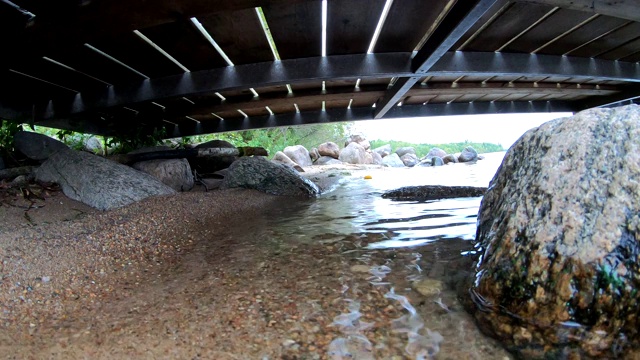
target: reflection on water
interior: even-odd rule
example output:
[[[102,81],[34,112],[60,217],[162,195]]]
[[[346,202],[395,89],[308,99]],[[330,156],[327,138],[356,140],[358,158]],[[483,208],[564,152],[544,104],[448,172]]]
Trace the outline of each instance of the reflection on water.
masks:
[[[353,359],[396,358],[429,359],[436,355],[442,359],[475,358],[479,359],[510,358],[496,343],[480,334],[469,315],[465,313],[453,289],[459,280],[469,275],[471,263],[464,255],[474,250],[470,241],[475,236],[476,220],[481,198],[462,198],[422,202],[381,199],[382,192],[406,186],[425,185],[488,186],[505,153],[493,153],[475,165],[457,164],[434,168],[380,169],[365,172],[359,171],[345,177],[335,190],[314,200],[288,203],[267,215],[269,238],[283,245],[297,248],[301,245],[326,245],[335,250],[340,269],[333,263],[331,271],[335,272],[334,283],[326,286],[342,287],[342,299],[347,305],[333,320],[332,326],[340,331],[325,351],[329,359]],[[378,298],[382,307],[390,302],[403,311],[388,321],[379,320],[375,325],[377,334],[385,334],[374,342],[367,335],[375,323],[361,319],[361,306],[364,301]],[[371,175],[372,180],[365,180],[363,175]],[[327,283],[327,278],[314,281]],[[394,353],[392,349],[400,349],[400,354]]]

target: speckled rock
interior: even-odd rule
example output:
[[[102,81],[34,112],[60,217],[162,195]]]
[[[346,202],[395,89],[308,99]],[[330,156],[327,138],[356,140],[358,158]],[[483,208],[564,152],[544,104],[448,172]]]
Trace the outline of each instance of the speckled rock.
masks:
[[[406,154],[411,154],[415,155],[416,153],[414,148],[412,147],[400,147],[394,152],[401,158]]]
[[[412,284],[412,288],[424,296],[428,297],[437,295],[441,293],[444,288],[443,284],[440,280],[425,278]]]
[[[453,154],[447,154],[446,156],[442,158],[444,164],[453,163],[458,163],[458,158]]]
[[[366,155],[367,155],[366,149],[356,142],[351,142],[345,148],[340,151],[339,160],[345,163],[356,164],[366,164],[367,159]]]
[[[53,154],[64,149],[68,149],[68,146],[60,141],[45,135],[33,132],[25,131],[19,131],[14,136],[14,147],[20,152],[29,158],[33,160],[43,161],[50,157]]]
[[[223,181],[220,188],[244,188],[253,189],[274,195],[312,197],[319,193],[318,187],[313,183],[288,166],[271,162],[263,157],[242,157],[233,163]]]
[[[204,176],[208,176],[220,170],[227,168],[236,160],[236,156],[218,156],[216,157],[197,157],[189,158],[188,160],[192,169],[196,170],[199,175]],[[236,148],[233,144],[223,140],[213,140],[199,144],[194,148]]]
[[[377,153],[383,158],[391,154],[391,145],[389,144],[385,144],[372,150]]]
[[[486,188],[481,187],[461,186],[422,185],[424,186],[410,186],[388,191],[382,194],[382,198],[388,198],[394,200],[425,201],[430,200],[451,198],[474,197],[482,196],[486,192]]]
[[[409,153],[405,153],[405,154],[400,157],[400,158],[404,165],[408,167],[412,167],[416,165],[419,161],[419,160],[415,154]]]
[[[59,184],[66,196],[100,210],[109,210],[133,203],[150,196],[175,194],[174,190],[150,175],[126,166],[86,152],[76,151],[67,148],[59,151],[50,156],[35,172],[36,180],[44,182],[53,182]]]
[[[313,149],[309,152],[311,160],[314,162],[321,156],[317,148],[311,148]]]
[[[369,150],[371,146],[370,147],[370,142],[362,135],[356,134],[350,136],[345,143],[345,147],[346,147],[351,143],[355,142],[362,146],[365,150]]]
[[[429,152],[423,159],[430,159],[435,156],[442,158],[443,158],[448,155],[447,154],[444,150],[440,149],[441,148],[433,147]]]
[[[372,164],[377,165],[381,165],[383,164],[383,160],[382,156],[378,153],[374,151],[370,151],[370,152],[372,159]]]
[[[640,107],[632,105],[611,109],[593,109],[579,113],[572,117],[551,121],[527,132],[509,149],[481,204],[478,221],[477,237],[480,259],[475,272],[469,278],[471,299],[466,304],[484,331],[498,338],[511,350],[528,359],[619,358],[629,349],[640,347],[640,292],[640,245]]]
[[[434,166],[443,166],[444,164],[444,163],[443,159],[437,156],[435,156],[431,158],[431,165]]]
[[[332,142],[327,142],[320,144],[318,147],[318,151],[321,157],[322,156],[327,156],[331,157],[335,159],[338,159],[340,151],[339,147],[336,143]]]
[[[470,146],[468,146],[464,148],[464,149],[458,157],[458,162],[468,162],[477,161],[478,159],[478,154],[474,148]]]
[[[283,151],[289,158],[302,167],[310,166],[314,164],[313,163],[309,152],[304,146],[300,145],[296,145],[290,146],[285,147]]]
[[[383,165],[389,167],[405,167],[404,163],[402,161],[399,156],[395,153],[394,153],[387,156],[383,157]]]
[[[194,177],[192,173],[191,168],[187,159],[157,159],[155,160],[143,161],[135,163],[131,166],[135,169],[146,173],[153,176],[165,184],[177,191],[188,191],[192,189],[194,185]]]

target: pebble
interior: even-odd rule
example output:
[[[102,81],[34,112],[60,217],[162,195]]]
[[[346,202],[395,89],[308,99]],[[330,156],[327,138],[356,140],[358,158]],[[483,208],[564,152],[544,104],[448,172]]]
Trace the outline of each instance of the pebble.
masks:
[[[425,296],[432,296],[440,294],[443,288],[443,284],[441,281],[433,279],[426,278],[416,282],[412,285],[413,289]]]

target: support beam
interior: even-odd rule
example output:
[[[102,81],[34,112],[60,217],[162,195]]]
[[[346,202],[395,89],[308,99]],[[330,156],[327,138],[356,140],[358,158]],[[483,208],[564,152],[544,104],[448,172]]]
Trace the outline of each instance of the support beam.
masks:
[[[605,107],[622,105],[626,105],[640,99],[640,86],[637,85],[632,87],[628,87],[624,89],[620,92],[609,96],[590,98],[582,102],[578,105],[578,109],[581,110],[598,107]]]
[[[442,57],[498,0],[480,0],[476,2],[469,11],[469,2],[465,1],[456,2],[443,21],[435,30],[415,56],[412,61],[412,69],[416,74],[411,77],[398,80],[383,99],[376,106],[375,118],[380,118],[393,107],[418,80],[435,64],[439,61]]]
[[[353,87],[328,88],[324,91],[318,90],[307,90],[296,92],[296,96],[292,97],[287,94],[274,93],[252,98],[245,96],[228,97],[224,102],[214,97],[210,102],[202,103],[187,107],[174,109],[170,107],[165,110],[164,117],[169,120],[182,118],[186,116],[197,116],[205,114],[234,111],[240,109],[246,112],[248,110],[263,109],[267,106],[281,108],[285,106],[293,107],[295,103],[299,105],[307,103],[311,104],[349,99],[374,102],[378,98],[384,96],[387,87],[383,85],[362,87],[360,91],[354,91]],[[605,96],[614,94],[618,89],[613,86],[598,86],[590,84],[578,85],[572,84],[565,87],[558,87],[553,83],[543,83],[539,84],[525,83],[491,82],[489,83],[441,83],[424,85],[413,88],[406,92],[406,97],[416,97],[446,95],[454,95],[459,96],[467,94],[484,95],[520,95],[524,96],[532,94],[543,95],[556,95]]]
[[[528,0],[524,2],[548,5],[568,9],[581,11],[615,17],[635,21],[640,21],[640,0],[621,0],[617,1],[603,0],[574,0],[570,1],[566,0]]]
[[[91,94],[84,93],[73,101],[55,101],[37,106],[35,118],[39,120],[67,117],[97,110],[122,107],[134,107],[138,103],[210,93],[229,90],[327,80],[386,77],[401,77],[396,83],[396,88],[407,84],[401,78],[410,78],[413,73],[410,69],[410,53],[385,53],[381,54],[331,56],[280,61],[236,66],[189,73],[181,75],[142,81],[128,86],[113,86],[102,92]],[[447,52],[424,76],[479,75],[486,76],[569,77],[586,79],[640,82],[640,66],[631,63],[561,56],[500,53],[477,53]],[[26,115],[31,116],[31,111]]]
[[[263,128],[302,125],[335,122],[349,121],[372,120],[374,114],[371,107],[361,107],[349,109],[329,109],[325,111],[314,111],[266,116],[249,117],[242,119],[231,119],[221,120],[212,118],[208,121],[203,120],[200,124],[183,123],[177,127],[167,125],[167,133],[171,136],[186,136]],[[466,115],[475,114],[523,113],[538,112],[571,112],[575,110],[571,104],[566,102],[536,101],[532,102],[486,102],[414,105],[395,107],[388,112],[384,118],[398,118],[432,116]]]

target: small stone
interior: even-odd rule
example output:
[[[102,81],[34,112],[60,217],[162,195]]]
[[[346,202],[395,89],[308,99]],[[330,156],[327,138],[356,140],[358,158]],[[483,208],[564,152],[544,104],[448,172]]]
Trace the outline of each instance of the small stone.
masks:
[[[442,282],[438,280],[425,278],[413,284],[413,289],[425,296],[431,296],[438,295],[442,291],[443,287]]]
[[[47,283],[51,281],[49,280],[51,280],[49,276],[45,276],[41,278],[41,279],[43,283]]]
[[[290,339],[286,339],[288,340],[283,341],[282,346],[285,347],[289,347],[295,344],[296,342],[297,341]]]
[[[351,272],[358,273],[369,273],[370,267],[367,265],[354,265],[350,267]]]

